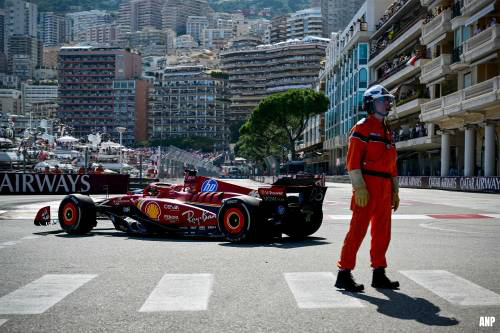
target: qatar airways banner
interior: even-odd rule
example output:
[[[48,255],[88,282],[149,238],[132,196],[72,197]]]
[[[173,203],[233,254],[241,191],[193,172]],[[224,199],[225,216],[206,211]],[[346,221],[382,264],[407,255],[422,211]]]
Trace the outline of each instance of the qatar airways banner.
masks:
[[[96,194],[122,194],[128,191],[129,175],[112,175],[90,174],[46,174],[24,173],[0,173],[0,194],[64,194],[73,193]]]
[[[431,189],[436,189],[460,191],[474,192],[493,193],[500,193],[500,177],[441,177],[419,176],[400,176],[399,179],[400,187]]]

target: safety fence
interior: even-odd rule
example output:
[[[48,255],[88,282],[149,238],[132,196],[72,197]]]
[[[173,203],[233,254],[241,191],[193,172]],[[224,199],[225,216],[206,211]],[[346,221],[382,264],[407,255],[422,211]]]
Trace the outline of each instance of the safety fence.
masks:
[[[26,173],[0,173],[0,194],[67,194],[72,193],[95,194],[119,194],[128,192],[129,182],[129,175],[81,174],[48,174]]]

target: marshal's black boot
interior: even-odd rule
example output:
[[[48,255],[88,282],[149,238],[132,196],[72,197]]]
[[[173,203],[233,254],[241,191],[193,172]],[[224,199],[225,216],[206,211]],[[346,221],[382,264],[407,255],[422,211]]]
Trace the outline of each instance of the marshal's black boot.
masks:
[[[350,270],[339,270],[335,286],[336,287],[340,289],[345,289],[346,291],[353,292],[361,292],[364,290],[364,286],[361,284],[356,283],[352,275]]]
[[[373,273],[372,284],[371,286],[374,288],[387,289],[398,289],[399,287],[399,282],[397,281],[392,281],[386,276],[385,272],[385,268],[381,267],[373,269]]]

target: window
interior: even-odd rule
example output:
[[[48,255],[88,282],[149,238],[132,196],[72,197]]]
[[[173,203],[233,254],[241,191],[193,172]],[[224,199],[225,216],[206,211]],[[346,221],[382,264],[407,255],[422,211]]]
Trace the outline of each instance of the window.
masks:
[[[367,70],[365,68],[361,68],[359,72],[359,88],[367,88],[368,80]]]
[[[358,51],[359,49],[359,64],[362,65],[366,65],[368,61],[368,44],[366,43],[360,43],[359,46]]]
[[[471,86],[472,84],[472,76],[471,72],[464,74],[463,81],[463,88],[466,88]]]

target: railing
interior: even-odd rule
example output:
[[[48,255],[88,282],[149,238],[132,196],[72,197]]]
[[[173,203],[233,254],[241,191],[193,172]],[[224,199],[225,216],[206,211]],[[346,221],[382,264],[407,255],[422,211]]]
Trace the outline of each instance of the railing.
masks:
[[[494,38],[495,38],[500,35],[499,34],[500,26],[494,26],[490,27],[476,35],[470,38],[466,41],[464,43],[464,53],[470,52],[471,51],[490,41]]]
[[[470,87],[466,88],[445,96],[441,98],[431,101],[422,105],[422,115],[442,108],[448,108],[454,105],[458,105],[484,95],[493,93],[496,91],[500,90],[500,75],[493,78],[476,84]]]
[[[476,10],[481,8],[488,3],[493,3],[496,1],[490,0],[464,0],[463,3],[463,7],[462,7],[464,12],[468,12],[472,10]],[[467,13],[470,14],[472,13]]]
[[[438,110],[439,109],[442,107],[442,100],[441,98],[430,101],[424,104],[422,104],[421,109],[423,114]]]
[[[451,20],[452,13],[452,9],[447,9],[434,18],[429,22],[423,25],[422,30],[422,38],[425,38],[439,27],[448,22]]]
[[[417,23],[419,21],[423,19],[423,15],[418,15],[406,25],[399,30],[391,39],[391,40],[386,42],[388,43],[383,47],[378,48],[373,52],[370,53],[370,58],[372,59],[382,52],[383,51],[404,34],[409,30],[414,27]]]

